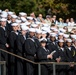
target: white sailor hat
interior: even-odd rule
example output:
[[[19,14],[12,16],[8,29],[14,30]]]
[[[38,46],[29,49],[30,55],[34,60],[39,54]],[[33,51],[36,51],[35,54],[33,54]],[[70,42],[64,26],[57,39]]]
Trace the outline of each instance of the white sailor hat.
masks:
[[[64,39],[65,38],[69,38],[69,35],[67,34],[63,34]]]
[[[72,42],[72,40],[70,39],[65,40],[68,42]]]
[[[11,26],[18,26],[18,23],[12,23]]]
[[[7,21],[7,19],[3,18],[1,18],[0,21]]]
[[[7,14],[1,14],[2,19],[3,18],[7,18]]]
[[[76,35],[71,35],[71,38],[75,39],[76,37]]]
[[[31,24],[31,28],[32,26],[33,28],[39,26],[36,24]]]
[[[19,15],[23,16],[28,15],[24,12],[20,12]]]
[[[46,27],[50,26],[46,23],[43,23],[42,26]]]
[[[60,32],[58,35],[63,35],[65,34]]]
[[[48,27],[46,31],[47,33],[51,33],[52,32]]]
[[[51,38],[52,37],[56,37],[56,33],[50,33]]]
[[[54,27],[53,31],[57,31],[58,33],[59,30],[55,28]]]
[[[18,17],[15,15],[11,15],[11,17],[16,19]]]
[[[65,41],[61,39],[59,40],[57,41],[59,42],[63,42]]]
[[[30,29],[26,26],[22,25],[21,28],[23,30],[28,30]]]
[[[35,28],[29,28],[29,32],[36,32]]]
[[[50,35],[53,37],[56,37],[56,35],[54,34]]]
[[[9,10],[8,15],[13,15],[15,13],[10,11]]]
[[[38,40],[41,42],[47,42],[47,39],[46,38],[42,38]]]
[[[55,28],[56,27],[51,27],[51,30],[54,30]]]
[[[46,31],[50,30],[49,27],[42,27],[41,30]]]
[[[36,29],[36,33],[41,34],[43,32],[39,29]]]
[[[16,23],[21,23],[21,20],[16,19]]]
[[[51,32],[49,28],[50,27],[43,27],[42,30],[49,33]]]
[[[33,17],[29,17],[31,16],[27,17],[27,20],[33,20]]]
[[[62,32],[65,33],[67,31],[65,29],[61,28],[59,29],[61,33]]]
[[[26,27],[27,26],[31,24],[31,23],[27,21],[28,22],[25,22]]]
[[[6,11],[2,11],[2,14],[6,14],[7,16],[7,12]]]
[[[47,32],[46,31],[42,31],[42,34],[46,34]]]
[[[37,21],[36,20],[35,24],[39,24],[38,25],[42,23]]]
[[[25,23],[21,23],[20,26],[26,26],[26,24]]]
[[[21,20],[24,22],[28,21],[25,19],[27,18],[22,17],[21,16]]]

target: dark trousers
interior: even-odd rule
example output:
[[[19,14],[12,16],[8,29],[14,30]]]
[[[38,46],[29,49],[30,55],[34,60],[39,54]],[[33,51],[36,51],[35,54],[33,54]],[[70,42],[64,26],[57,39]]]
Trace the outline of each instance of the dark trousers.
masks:
[[[10,55],[9,59],[10,61],[9,60],[10,64],[10,75],[17,75],[17,58],[14,56]],[[10,51],[13,53],[13,50]]]
[[[57,75],[66,75],[66,65],[57,65]]]
[[[56,75],[66,75],[66,71],[63,69],[62,69],[56,73],[59,73]]]
[[[74,68],[73,70],[72,68],[68,70],[68,75],[74,75]]]
[[[34,64],[30,63],[27,62],[26,65],[27,75],[34,75]]]
[[[17,75],[24,75],[23,64],[23,60],[19,59],[18,57],[17,60]]]
[[[41,65],[41,75],[53,75],[52,65],[47,64],[49,65],[44,64],[46,65]]]
[[[48,73],[49,73],[47,68],[43,65],[41,65],[41,75],[48,75]]]
[[[67,67],[67,71],[68,75],[74,75],[74,71],[76,71],[74,69],[76,68],[68,66]]]
[[[23,66],[23,60],[19,58],[17,58],[17,75],[24,75]],[[17,51],[17,55],[22,57],[22,53],[18,52]]]

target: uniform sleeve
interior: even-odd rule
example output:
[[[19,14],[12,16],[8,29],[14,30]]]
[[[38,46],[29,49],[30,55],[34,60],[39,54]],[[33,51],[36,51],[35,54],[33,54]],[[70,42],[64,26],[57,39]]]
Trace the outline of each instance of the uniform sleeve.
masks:
[[[53,59],[56,60],[56,58],[59,58],[59,52],[56,48],[55,52],[56,51],[53,55]]]
[[[66,56],[67,62],[75,62],[73,60],[73,56],[71,52],[67,49],[66,50],[66,54],[67,58]]]
[[[52,52],[50,44],[47,44],[46,47],[50,52],[51,53]]]
[[[67,61],[66,57],[67,59],[66,55],[66,52],[64,51],[65,52],[59,51],[59,55],[61,58],[61,62],[63,62]]]
[[[39,48],[37,52],[37,56],[39,60],[47,60],[47,54],[44,54],[44,52],[41,52],[43,51]]]
[[[13,50],[14,48],[14,38],[15,40],[13,33],[10,33],[9,40],[10,46]]]
[[[17,48],[19,52],[22,52],[22,45],[21,40],[19,35],[17,38]]]
[[[25,50],[26,54],[34,56],[36,53],[36,51],[34,43],[32,41],[30,42],[31,41],[27,39],[25,42]]]
[[[0,31],[0,43],[4,45],[7,43],[6,40],[6,38],[3,31],[2,30],[1,28]]]

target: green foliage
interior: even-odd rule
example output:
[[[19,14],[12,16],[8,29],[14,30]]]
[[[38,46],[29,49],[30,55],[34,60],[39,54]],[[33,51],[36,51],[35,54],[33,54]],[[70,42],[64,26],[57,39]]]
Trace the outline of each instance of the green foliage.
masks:
[[[51,9],[51,12],[50,13],[58,15],[60,18],[62,15],[62,18],[70,16],[68,17],[75,17],[76,13],[75,15],[76,11],[76,0],[71,0],[73,1],[69,0],[2,0],[4,1],[0,0],[0,9],[2,9],[3,10],[8,8],[9,10],[14,11],[18,14],[18,13],[23,11],[27,13],[28,13],[28,16],[31,12],[35,12],[36,15],[39,15],[37,14],[42,13],[44,17],[46,14],[50,14],[48,12],[49,9]]]

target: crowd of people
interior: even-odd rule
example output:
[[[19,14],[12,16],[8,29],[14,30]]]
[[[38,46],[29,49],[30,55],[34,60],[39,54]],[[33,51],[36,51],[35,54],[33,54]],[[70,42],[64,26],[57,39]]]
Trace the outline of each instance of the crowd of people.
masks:
[[[37,17],[36,17],[34,12],[30,13],[29,17],[26,12],[19,12],[19,15],[16,15],[16,13],[8,10],[3,10],[5,11],[0,10],[0,49],[2,49],[10,52],[20,56],[28,59],[35,62],[69,62],[69,63],[72,62],[69,66],[57,65],[56,68],[56,74],[59,75],[76,75],[76,67],[73,63],[72,65],[73,62],[76,62],[76,30],[75,28],[69,29],[68,30],[68,26],[73,27],[75,26],[75,22],[73,18],[68,19],[67,18],[65,22],[62,18],[59,18],[59,20],[56,19],[57,16],[56,15],[50,16],[51,15],[46,15],[46,18],[44,19],[42,14],[38,14],[40,15]],[[24,74],[31,75],[37,75],[37,67],[36,65],[18,58],[16,58],[16,57],[1,51],[0,52],[0,60],[2,61],[6,61],[7,73],[5,74],[10,75],[26,75]],[[53,66],[50,64],[45,64],[41,65],[41,75],[53,75]],[[64,27],[62,28],[60,28],[59,25],[62,26]]]

